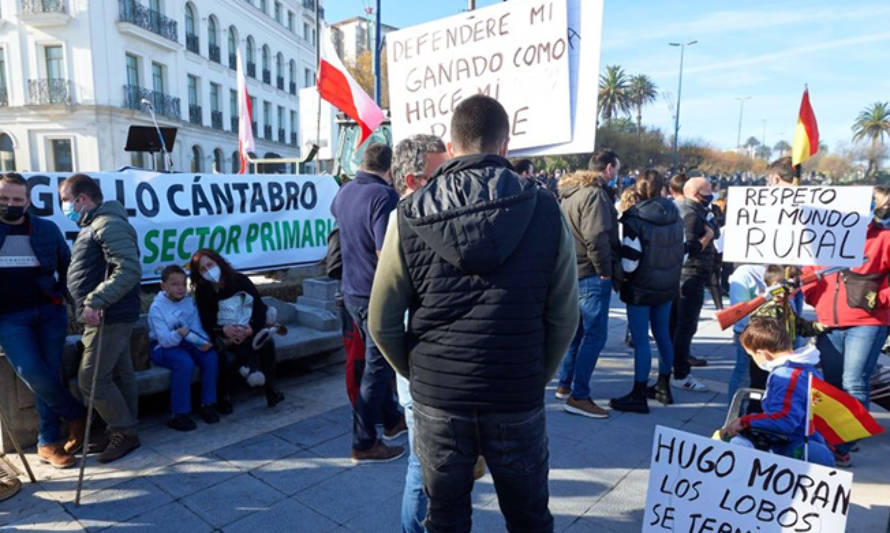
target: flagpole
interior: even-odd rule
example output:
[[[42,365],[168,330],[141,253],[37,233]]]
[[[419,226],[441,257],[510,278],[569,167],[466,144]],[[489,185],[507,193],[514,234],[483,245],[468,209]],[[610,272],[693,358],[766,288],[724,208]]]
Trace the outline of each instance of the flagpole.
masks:
[[[316,86],[318,74],[321,68],[320,60],[321,58],[321,46],[322,40],[328,37],[322,35],[322,31],[319,13],[319,0],[315,0],[314,4],[316,28],[316,40],[315,44],[316,52]],[[321,144],[320,136],[322,109],[322,101],[321,94],[318,90],[318,100],[316,122],[316,136],[313,144],[320,146]],[[320,173],[320,168],[316,167],[316,173]],[[299,174],[299,167],[297,171]]]
[[[808,372],[807,406],[804,441],[804,458],[805,462],[809,462],[808,457],[808,444],[810,431],[812,398],[812,372]]]

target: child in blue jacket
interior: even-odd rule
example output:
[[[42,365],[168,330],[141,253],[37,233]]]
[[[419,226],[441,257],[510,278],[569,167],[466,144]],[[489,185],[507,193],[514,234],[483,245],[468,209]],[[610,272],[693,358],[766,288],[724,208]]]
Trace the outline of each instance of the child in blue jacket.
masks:
[[[195,302],[186,290],[186,274],[181,267],[172,264],[162,271],[162,292],[158,293],[149,310],[150,359],[153,363],[171,370],[170,389],[172,416],[167,424],[172,428],[181,431],[196,430],[196,423],[188,416],[191,411],[191,382],[195,364],[201,369],[201,407],[199,413],[204,422],[211,424],[220,421],[215,407],[218,371],[218,358],[207,333],[203,330]]]
[[[813,346],[806,346],[793,351],[790,335],[784,323],[776,318],[752,317],[739,339],[742,346],[756,365],[769,373],[765,396],[761,401],[763,413],[745,415],[735,419],[721,431],[726,437],[733,437],[731,443],[754,447],[750,440],[754,432],[763,432],[769,451],[803,461],[809,397],[808,387],[810,374],[822,378],[821,373],[814,367],[819,361],[819,351]],[[808,460],[813,463],[831,467],[835,465],[834,457],[821,434],[816,432],[809,436],[808,451]]]

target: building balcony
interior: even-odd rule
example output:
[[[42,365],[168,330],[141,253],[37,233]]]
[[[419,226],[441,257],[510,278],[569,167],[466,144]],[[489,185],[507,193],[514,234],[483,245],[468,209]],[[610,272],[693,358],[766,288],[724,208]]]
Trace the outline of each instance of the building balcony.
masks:
[[[262,74],[262,78],[263,82],[267,84],[271,84],[271,71],[267,69],[263,69]]]
[[[252,62],[247,62],[247,76],[251,77],[255,79],[256,77],[256,64]]]
[[[223,130],[223,115],[221,111],[211,111],[211,128],[219,130]]]
[[[8,92],[6,87],[0,87],[0,107],[5,107],[9,105],[8,98]]]
[[[19,18],[24,23],[37,27],[45,27],[63,25],[69,22],[72,18],[69,13],[68,0],[22,0]]]
[[[297,142],[297,133],[295,132],[291,132],[290,137],[290,144],[294,145],[295,147],[298,143]]]
[[[234,133],[238,133],[239,129],[239,120],[237,116],[232,116],[230,119],[230,131]]]
[[[279,75],[276,79],[276,83],[277,89],[282,90],[284,90],[284,77],[280,76]]]
[[[289,87],[289,91],[291,95],[296,95],[297,93],[297,86],[295,82],[290,82]]]
[[[221,56],[220,47],[216,45],[209,45],[208,52],[208,56],[211,61],[220,64],[221,62]]]
[[[150,90],[139,86],[131,85],[123,85],[124,100],[123,107],[129,109],[140,111],[146,111],[145,107],[141,101],[146,100],[151,103],[156,115],[172,119],[179,120],[181,116],[180,111],[180,99],[160,92]]]
[[[237,59],[236,54],[229,54],[228,63],[229,68],[232,70],[236,70],[237,66]]]
[[[135,0],[118,0],[119,8],[118,29],[122,32],[171,50],[179,49],[177,21],[163,15],[159,12],[146,7]]]
[[[191,52],[200,55],[200,50],[199,39],[197,35],[193,34],[186,34],[186,49]]]
[[[30,79],[28,88],[29,98],[29,104],[34,105],[72,105],[73,101],[73,84],[71,80],[63,79]]]
[[[281,128],[279,128],[278,133],[278,142],[284,144],[286,141],[286,134],[285,129]]]
[[[203,124],[202,107],[197,105],[189,105],[189,122],[193,124],[201,126]]]
[[[272,140],[272,126],[270,125],[265,125],[264,128],[264,138],[268,140]]]

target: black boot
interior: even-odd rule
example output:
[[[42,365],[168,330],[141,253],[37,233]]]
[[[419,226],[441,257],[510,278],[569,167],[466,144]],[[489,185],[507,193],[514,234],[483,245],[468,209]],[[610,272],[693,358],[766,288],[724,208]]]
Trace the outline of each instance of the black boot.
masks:
[[[629,394],[622,397],[610,400],[610,405],[614,410],[640,413],[645,414],[649,413],[646,394],[646,381],[634,382],[633,390]]]
[[[665,405],[670,405],[674,403],[672,396],[670,382],[670,374],[660,374],[655,385],[646,388],[647,397],[651,399],[655,399]]]

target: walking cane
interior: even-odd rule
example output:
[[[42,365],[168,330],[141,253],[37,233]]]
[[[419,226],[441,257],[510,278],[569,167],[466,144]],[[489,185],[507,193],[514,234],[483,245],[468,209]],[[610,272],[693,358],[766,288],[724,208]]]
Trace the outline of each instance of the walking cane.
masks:
[[[36,483],[36,479],[24,454],[14,434],[14,430],[6,417],[5,413],[0,408],[0,423],[5,427],[10,428],[8,435],[32,483]],[[3,454],[2,459],[13,468],[13,472],[19,472],[6,458]]]
[[[97,380],[99,365],[101,358],[101,351],[103,335],[105,327],[104,314],[101,314],[100,320],[96,337],[94,365],[91,381],[90,393],[88,398],[87,413],[81,456],[81,460],[76,491],[75,503],[76,507],[80,505],[80,501],[87,455],[90,439],[90,435],[94,403],[95,389]]]

